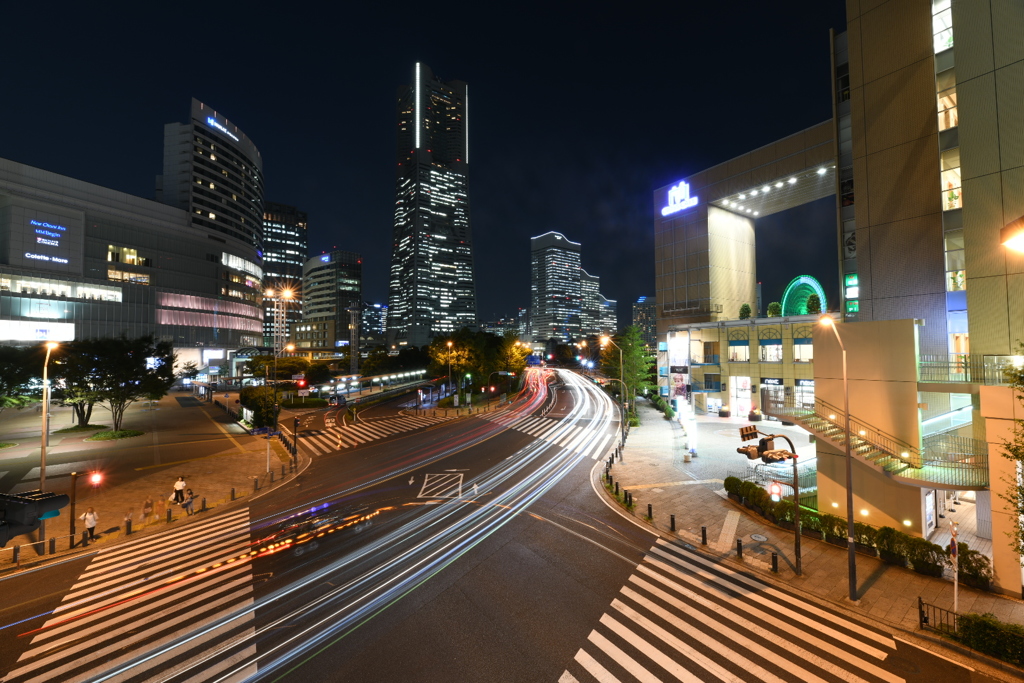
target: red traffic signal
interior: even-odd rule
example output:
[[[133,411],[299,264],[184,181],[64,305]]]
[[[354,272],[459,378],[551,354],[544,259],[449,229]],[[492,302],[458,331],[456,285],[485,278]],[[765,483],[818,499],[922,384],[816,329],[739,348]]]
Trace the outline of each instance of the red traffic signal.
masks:
[[[306,380],[304,379],[300,379],[298,380],[297,381],[297,386],[301,388],[306,386]]]
[[[769,487],[769,491],[772,502],[777,502],[781,501],[782,497],[782,485],[778,482],[772,482]]]

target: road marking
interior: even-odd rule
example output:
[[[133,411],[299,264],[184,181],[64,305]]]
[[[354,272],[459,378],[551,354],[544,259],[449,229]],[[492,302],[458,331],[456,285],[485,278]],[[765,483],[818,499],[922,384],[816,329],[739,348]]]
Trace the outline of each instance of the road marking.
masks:
[[[592,631],[588,639],[596,645],[618,663],[637,679],[643,683],[661,683],[661,681],[601,634],[596,631]]]
[[[574,659],[590,673],[600,683],[621,683],[614,676],[590,655],[586,651],[581,649],[577,653]]]
[[[719,539],[715,545],[715,549],[720,552],[725,552],[731,548],[740,519],[740,512],[733,510],[728,512],[721,531]]]
[[[443,474],[426,474],[418,498],[457,498],[462,496],[462,490],[463,474],[459,473],[447,473]]]
[[[723,479],[705,479],[701,480],[691,480],[671,482],[640,485],[630,485],[629,490],[648,489],[662,487],[667,487],[683,485],[692,485],[716,483],[723,483]]]

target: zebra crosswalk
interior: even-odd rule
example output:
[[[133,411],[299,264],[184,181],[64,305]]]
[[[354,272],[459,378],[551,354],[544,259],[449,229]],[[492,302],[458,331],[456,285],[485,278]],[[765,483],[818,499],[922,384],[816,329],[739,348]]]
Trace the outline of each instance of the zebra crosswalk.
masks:
[[[300,448],[304,447],[314,455],[321,455],[385,438],[398,434],[428,427],[455,418],[439,416],[415,416],[407,415],[393,418],[371,419],[354,424],[334,427],[326,430],[300,432],[299,439]]]
[[[863,625],[660,539],[634,572],[560,678],[559,683],[680,680],[765,681],[778,683],[795,680],[823,683],[828,681],[900,683],[903,679],[882,666],[888,655],[895,653],[896,644],[892,636]]]
[[[153,655],[115,679],[119,680],[163,680],[168,674],[168,664],[180,667],[198,660],[225,638],[253,633],[252,612],[239,609],[252,605],[252,567],[248,508],[184,526],[176,531],[100,550],[44,625],[33,632],[29,648],[20,656],[14,668],[3,679],[5,683],[89,680],[103,672],[112,672],[146,651]],[[212,676],[254,647],[243,645],[235,657],[218,658],[204,673]],[[202,626],[227,619],[214,630],[172,647],[167,645],[185,634],[195,634]]]
[[[587,440],[592,434],[591,423],[568,424],[563,420],[544,417],[524,416],[516,413],[502,413],[493,415],[484,416],[484,418],[551,443],[561,447],[567,447],[572,444]],[[592,459],[600,458],[604,453],[603,447],[612,439],[610,433],[602,441],[602,448],[593,449]]]

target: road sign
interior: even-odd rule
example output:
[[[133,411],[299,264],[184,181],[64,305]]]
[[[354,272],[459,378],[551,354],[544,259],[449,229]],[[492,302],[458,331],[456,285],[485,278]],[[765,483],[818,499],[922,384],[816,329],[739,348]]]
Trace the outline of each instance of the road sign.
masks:
[[[293,380],[300,380],[305,378],[304,374],[295,374],[297,375],[292,375],[291,378]]]
[[[306,397],[309,396],[309,390],[307,389],[305,390],[298,390],[298,396],[302,397]]]

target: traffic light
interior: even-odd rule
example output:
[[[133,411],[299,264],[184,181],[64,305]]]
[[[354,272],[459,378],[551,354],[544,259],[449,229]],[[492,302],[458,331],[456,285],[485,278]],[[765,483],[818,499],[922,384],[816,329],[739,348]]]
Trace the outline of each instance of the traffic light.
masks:
[[[6,546],[7,542],[14,537],[36,530],[42,520],[58,516],[60,509],[69,505],[69,496],[39,491],[32,491],[16,495],[0,494],[0,547]]]
[[[749,446],[744,446],[737,448],[737,452],[741,454],[746,455],[749,460],[755,460],[761,457],[756,446],[751,445]]]
[[[299,417],[295,417],[294,420],[294,431],[296,434],[299,430],[299,425],[300,421]]]
[[[769,487],[769,493],[772,501],[777,502],[781,501],[782,497],[782,487],[780,483],[773,481]]]
[[[297,386],[300,388],[304,388],[306,385],[306,380],[304,379],[301,379],[297,380]]]

